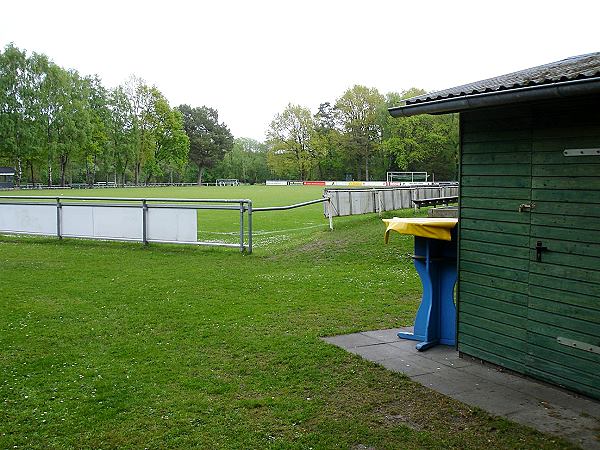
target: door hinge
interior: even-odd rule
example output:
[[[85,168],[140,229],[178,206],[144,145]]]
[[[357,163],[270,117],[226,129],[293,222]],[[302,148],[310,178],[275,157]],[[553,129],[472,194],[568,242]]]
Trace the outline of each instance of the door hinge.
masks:
[[[600,354],[600,347],[596,346],[592,344],[579,341],[559,336],[556,341],[560,344],[581,350],[586,351],[593,353]]]
[[[520,204],[518,210],[519,212],[528,211],[528,212],[535,208],[535,203],[531,203],[527,204],[523,203],[524,204]]]

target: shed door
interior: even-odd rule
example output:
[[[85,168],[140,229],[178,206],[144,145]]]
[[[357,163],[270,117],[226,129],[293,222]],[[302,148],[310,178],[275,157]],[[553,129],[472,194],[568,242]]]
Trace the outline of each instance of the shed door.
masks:
[[[529,297],[527,323],[527,354],[526,369],[530,375],[600,398],[600,156],[564,156],[565,149],[583,149],[600,148],[600,130],[598,113],[584,116],[575,111],[562,111],[553,115],[541,114],[533,129],[531,201],[534,205],[530,213]],[[540,251],[539,261],[537,245],[548,248]]]

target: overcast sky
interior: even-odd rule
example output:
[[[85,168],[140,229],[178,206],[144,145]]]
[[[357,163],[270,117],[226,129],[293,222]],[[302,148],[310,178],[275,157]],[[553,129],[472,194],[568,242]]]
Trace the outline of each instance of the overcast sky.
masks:
[[[216,108],[235,136],[262,140],[272,118],[290,102],[308,107],[314,112],[322,101],[332,102],[355,83],[377,88],[381,93],[404,90],[414,86],[429,90],[442,89],[573,56],[600,50],[600,1],[485,1],[361,0],[243,1],[225,0],[209,1],[61,1],[18,1],[3,2],[0,12],[0,46],[13,42],[20,48],[47,54],[56,63],[84,74],[98,74],[109,88],[118,85],[134,74],[157,86],[174,106],[185,103],[195,106],[207,105]]]

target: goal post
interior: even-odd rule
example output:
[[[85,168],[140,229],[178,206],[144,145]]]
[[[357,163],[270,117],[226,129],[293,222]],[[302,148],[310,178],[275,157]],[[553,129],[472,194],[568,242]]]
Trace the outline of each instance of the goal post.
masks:
[[[399,185],[403,183],[421,183],[429,181],[429,176],[427,172],[387,172],[387,180],[386,178],[387,185]]]
[[[239,180],[237,179],[217,179],[215,182],[215,186],[238,186],[239,184]]]

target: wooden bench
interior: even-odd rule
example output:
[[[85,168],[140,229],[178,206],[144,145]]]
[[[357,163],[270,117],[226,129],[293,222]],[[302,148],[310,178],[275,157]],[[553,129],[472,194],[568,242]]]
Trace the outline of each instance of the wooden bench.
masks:
[[[429,206],[447,205],[449,204],[458,202],[458,196],[450,196],[448,197],[440,197],[434,198],[416,199],[412,200],[416,210],[422,208],[420,207]]]

